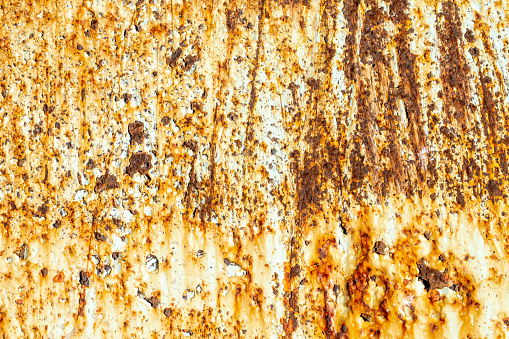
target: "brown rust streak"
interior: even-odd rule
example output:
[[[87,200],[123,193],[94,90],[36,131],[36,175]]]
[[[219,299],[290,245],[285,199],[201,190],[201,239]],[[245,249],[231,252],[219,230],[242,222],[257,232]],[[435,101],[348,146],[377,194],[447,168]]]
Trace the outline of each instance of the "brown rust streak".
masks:
[[[509,174],[508,165],[506,155],[509,144],[509,138],[506,133],[506,140],[502,141],[500,136],[504,131],[503,125],[507,125],[506,108],[503,106],[504,98],[500,92],[505,92],[505,87],[502,75],[496,63],[496,58],[490,41],[486,33],[488,29],[482,22],[480,17],[476,16],[477,22],[485,51],[491,58],[491,63],[498,81],[499,91],[494,93],[494,80],[489,77],[482,67],[480,58],[477,57],[477,63],[481,90],[479,91],[482,96],[481,113],[481,121],[483,125],[484,133],[487,138],[490,149],[489,153],[493,156],[495,160],[492,165],[488,164],[488,168],[493,177],[491,178],[496,180],[501,176]],[[493,194],[492,190],[488,189],[488,193],[491,199],[496,198]]]
[[[254,116],[254,112],[257,99],[256,86],[256,81],[258,74],[258,70],[260,66],[260,52],[262,48],[262,38],[264,25],[265,13],[265,6],[266,0],[260,0],[258,4],[259,8],[258,21],[258,39],[257,39],[255,56],[253,68],[251,72],[252,79],[250,85],[250,97],[248,105],[249,113],[246,125],[246,139],[244,149],[244,156],[251,159],[251,155],[252,151],[251,148],[251,144],[254,138],[253,134]],[[246,173],[246,164],[244,159],[244,173]]]
[[[464,132],[469,127],[469,119],[467,107],[470,97],[468,85],[469,74],[470,70],[461,51],[462,43],[461,24],[461,20],[458,8],[455,2],[448,1],[443,4],[442,12],[440,13],[437,31],[440,42],[440,49],[441,57],[440,61],[441,71],[441,76],[443,87],[443,94],[445,98],[445,112],[448,119],[455,120],[459,128]]]
[[[461,16],[457,4],[453,1],[448,1],[442,4],[442,10],[437,17],[437,34],[439,42],[440,60],[440,77],[442,84],[442,92],[438,95],[444,99],[444,112],[445,118],[440,129],[442,138],[449,147],[444,147],[441,155],[444,159],[444,168],[453,167],[455,163],[461,161],[453,152],[457,144],[463,148],[476,149],[475,141],[468,137],[468,133],[473,127],[470,104],[471,96],[469,82],[471,71],[465,59],[463,51],[463,39],[461,31]],[[446,172],[445,177],[446,191],[455,193],[458,206],[464,207],[465,203],[466,183],[470,179],[460,166],[457,170],[460,181],[449,178],[454,173]]]
[[[203,228],[205,226],[204,221],[205,217],[208,218],[208,222],[210,222],[217,205],[218,200],[215,192],[216,188],[216,160],[217,136],[219,121],[217,120],[222,120],[223,116],[222,114],[218,119],[218,106],[216,105],[214,109],[213,122],[213,129],[212,136],[210,144],[211,163],[211,167],[209,181],[209,189],[204,208],[200,212],[200,216],[202,223]]]
[[[421,152],[427,148],[426,141],[426,137],[423,129],[424,125],[422,117],[422,110],[419,92],[420,86],[416,78],[416,56],[410,51],[410,34],[414,31],[408,28],[411,21],[407,13],[409,5],[408,1],[393,1],[390,6],[390,15],[392,19],[398,27],[398,33],[394,39],[396,44],[398,67],[400,74],[401,82],[398,89],[393,88],[394,94],[403,100],[410,127],[409,136],[412,150],[415,158],[418,159]],[[425,171],[425,167],[416,163],[415,168],[419,185],[426,181]]]
[[[309,94],[308,99],[303,107],[297,107],[299,114],[303,114],[307,123],[301,134],[304,140],[309,146],[308,150],[302,152],[298,149],[294,149],[290,154],[291,166],[291,173],[294,178],[294,186],[296,190],[296,215],[294,221],[290,224],[292,228],[289,253],[289,261],[285,263],[284,300],[286,315],[282,322],[287,337],[291,337],[299,325],[298,317],[299,311],[298,305],[300,284],[296,279],[299,275],[301,262],[300,256],[304,243],[304,238],[316,224],[316,219],[320,219],[325,203],[327,209],[332,210],[334,216],[339,218],[339,205],[335,202],[327,203],[327,185],[331,184],[335,193],[339,195],[341,191],[342,162],[344,155],[340,150],[326,115],[330,103],[332,64],[332,60],[336,51],[333,42],[336,31],[337,4],[335,1],[327,0],[320,3],[320,11],[321,15],[319,31],[323,34],[324,38],[317,51],[316,58],[317,70],[313,76],[306,79]],[[292,82],[289,87],[292,92],[294,106],[299,105],[296,93],[297,86]],[[333,197],[331,201],[337,201],[339,197]],[[327,321],[324,328],[328,326]]]

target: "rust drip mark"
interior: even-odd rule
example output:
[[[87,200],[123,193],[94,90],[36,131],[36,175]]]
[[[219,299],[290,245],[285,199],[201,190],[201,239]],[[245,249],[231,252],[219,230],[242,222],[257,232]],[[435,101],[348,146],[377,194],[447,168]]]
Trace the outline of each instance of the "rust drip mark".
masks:
[[[502,127],[507,125],[509,117],[507,113],[506,109],[503,105],[504,98],[501,92],[507,93],[507,88],[501,71],[496,63],[497,57],[494,52],[490,39],[486,32],[490,29],[482,22],[480,16],[476,15],[476,19],[482,27],[481,32],[482,41],[485,51],[491,56],[493,69],[496,75],[500,89],[498,93],[493,93],[493,87],[491,79],[487,76],[483,76],[484,73],[481,72],[481,64],[478,58],[477,63],[479,71],[483,97],[481,117],[485,131],[486,131],[486,115],[488,116],[489,134],[490,140],[496,157],[498,157],[500,168],[503,175],[509,175],[509,166],[506,153],[509,145],[509,136],[506,135],[505,140],[500,140],[500,135],[504,130]],[[474,57],[479,55],[478,48],[472,48]]]
[[[485,136],[487,137],[489,141],[491,146],[496,148],[497,136],[497,124],[496,120],[498,111],[497,110],[496,104],[492,90],[492,79],[487,75],[486,75],[480,63],[480,60],[477,60],[478,64],[479,73],[482,92],[481,115],[481,120],[483,127]]]
[[[325,30],[324,35],[326,37],[320,47],[319,56],[324,59],[318,61],[324,64],[320,69],[318,73],[324,72],[326,75],[323,81],[316,78],[306,78],[306,84],[309,89],[308,112],[308,124],[309,128],[304,138],[310,149],[302,154],[299,150],[292,151],[290,155],[292,172],[297,190],[297,208],[298,212],[296,233],[301,235],[307,233],[308,229],[307,220],[309,216],[321,211],[321,207],[328,182],[332,182],[337,191],[341,192],[341,180],[342,174],[341,161],[344,157],[337,144],[327,120],[326,109],[328,105],[327,96],[330,91],[331,82],[332,60],[336,51],[331,42],[336,30],[336,24],[337,8],[333,2],[328,0],[325,5],[323,14],[321,18],[321,29]],[[298,86],[291,82],[288,87],[292,93],[294,103],[298,106],[297,90]],[[332,20],[332,29],[328,26]]]
[[[408,10],[409,4],[407,0],[393,2],[390,6],[390,15],[393,19],[394,23],[398,26],[398,33],[395,38],[397,54],[397,59],[401,82],[399,89],[395,89],[398,95],[397,97],[402,99],[405,107],[405,112],[408,119],[411,147],[415,158],[418,159],[423,152],[427,152],[426,137],[423,127],[422,110],[419,93],[420,85],[416,78],[416,56],[410,51],[410,36],[413,32],[413,28],[408,29],[408,23],[411,21],[408,15]],[[426,181],[426,170],[424,162],[418,162],[415,167],[419,184],[421,184]]]
[[[371,276],[371,272],[372,270],[370,266],[369,253],[371,252],[370,237],[368,233],[363,233],[360,237],[360,252],[358,256],[356,269],[347,280],[347,290],[350,298],[348,305],[355,314],[355,316],[362,316],[362,314],[372,314],[376,311],[372,309],[365,303],[365,296]]]
[[[214,110],[213,123],[213,131],[210,145],[211,159],[211,165],[209,181],[209,186],[210,188],[206,200],[204,208],[200,212],[200,216],[203,226],[204,224],[204,219],[207,218],[209,222],[210,222],[217,203],[217,198],[215,194],[216,174],[216,158],[217,136],[217,132],[219,120],[223,123],[223,115],[218,119],[218,108],[217,104]]]
[[[248,149],[248,147],[254,139],[253,134],[254,133],[253,128],[254,111],[257,99],[256,86],[256,81],[260,64],[260,51],[262,47],[262,37],[264,24],[265,12],[265,6],[266,0],[262,0],[259,4],[260,10],[258,17],[259,21],[258,28],[258,39],[257,39],[255,56],[254,65],[252,72],[252,80],[250,86],[250,98],[248,106],[249,112],[246,129],[246,134],[245,151],[247,151],[247,156],[251,157],[251,149]],[[244,166],[244,174],[245,172],[245,164]]]
[[[320,25],[325,31],[323,35],[325,44],[322,44],[321,56],[326,67],[319,71],[324,73],[327,75],[326,88],[329,91],[332,72],[332,60],[336,54],[336,50],[333,46],[333,40],[336,34],[337,28],[337,14],[338,6],[335,0],[326,0],[322,16]],[[329,27],[331,21],[332,23],[332,27]]]
[[[372,75],[374,67],[383,69],[383,65],[388,62],[383,54],[386,45],[387,33],[383,27],[386,16],[384,12],[379,8],[372,8],[365,13],[359,44],[359,62],[358,71],[355,75],[355,79],[357,87],[357,95],[356,99],[358,116],[355,134],[358,138],[354,138],[355,150],[364,149],[363,163],[355,162],[351,166],[358,166],[368,180],[371,175],[371,184],[375,192],[379,186],[380,175],[379,170],[379,157],[375,137],[379,132],[379,127],[376,122],[376,115],[380,109],[377,100],[373,95],[375,82]],[[361,198],[362,190],[357,190],[357,198]],[[362,180],[354,184],[357,186],[362,185]]]
[[[344,65],[346,79],[352,82],[355,81],[358,70],[358,65],[355,60],[356,60],[357,37],[358,15],[358,11],[361,0],[346,0],[343,5],[343,15],[347,21],[347,25],[348,33],[345,40],[345,54],[344,59],[345,67]]]
[[[351,84],[355,84],[357,89],[356,98],[357,111],[358,117],[353,139],[353,146],[349,158],[352,171],[349,188],[358,201],[363,200],[364,180],[369,178],[370,172],[373,186],[377,187],[375,180],[379,179],[378,166],[375,166],[378,160],[374,138],[375,129],[373,108],[377,105],[370,97],[370,79],[364,75],[370,74],[372,65],[379,63],[384,59],[382,52],[385,43],[383,39],[387,35],[381,26],[383,19],[381,9],[374,9],[367,11],[361,31],[361,39],[357,41],[360,1],[345,1],[343,8],[343,13],[347,22],[348,33],[345,41],[346,45],[344,59],[346,80]],[[351,97],[353,92],[349,88],[346,92]],[[359,54],[357,54],[357,46],[359,46]]]
[[[497,78],[500,90],[494,94],[494,85],[492,79],[488,76],[483,76],[481,69],[480,60],[477,60],[483,96],[481,117],[486,131],[485,120],[485,116],[488,116],[489,137],[493,150],[494,155],[497,159],[499,163],[500,169],[505,176],[509,173],[506,155],[507,146],[509,146],[509,136],[506,135],[505,140],[501,142],[500,134],[504,129],[499,128],[507,123],[507,116],[504,117],[505,107],[499,104],[504,103],[504,98],[500,91],[506,92],[506,88],[502,74],[496,63],[497,58],[494,52],[489,38],[486,34],[485,30],[490,30],[486,27],[481,33],[483,45],[486,52],[491,56],[493,68]],[[499,177],[498,172],[494,176]],[[497,171],[498,167],[493,170]]]
[[[299,296],[299,284],[294,282],[301,272],[299,251],[302,246],[303,234],[307,234],[315,216],[321,212],[328,183],[332,183],[337,193],[341,191],[341,161],[344,157],[332,135],[332,131],[326,119],[325,110],[329,102],[326,97],[330,92],[331,81],[332,61],[336,51],[332,44],[333,39],[336,29],[337,6],[331,1],[327,1],[324,5],[324,9],[320,24],[320,30],[324,31],[325,40],[320,46],[318,63],[319,70],[315,76],[306,79],[309,96],[303,108],[308,116],[304,116],[309,127],[303,139],[309,146],[308,150],[302,152],[295,148],[290,154],[291,172],[296,190],[296,204],[297,214],[292,225],[292,235],[289,252],[289,262],[285,264],[284,304],[286,309],[285,318],[282,322],[287,337],[292,337],[293,333],[299,325],[297,317],[299,310],[297,303]],[[292,81],[288,86],[292,93],[294,106],[299,107],[298,92],[298,86]],[[320,79],[321,73],[325,73],[324,80]],[[335,206],[331,206],[336,213]],[[329,26],[332,21],[332,27]]]
[[[439,48],[441,56],[440,59],[440,75],[442,82],[444,99],[445,103],[444,108],[448,119],[454,119],[464,133],[468,127],[469,120],[467,108],[470,100],[469,85],[469,76],[470,70],[462,51],[461,17],[460,16],[458,6],[453,1],[448,1],[443,4],[443,11],[438,15],[437,32],[440,43]]]
[[[283,302],[285,309],[285,317],[280,320],[284,330],[286,338],[292,338],[294,331],[298,328],[299,324],[296,314],[299,312],[298,303],[298,299],[299,285],[292,282],[300,275],[301,269],[298,263],[298,254],[297,252],[300,248],[298,240],[294,236],[290,239],[289,250],[290,260],[284,264],[284,274],[283,287],[284,293],[283,298]],[[299,237],[301,237],[301,232],[296,232]]]
[[[77,315],[77,317],[84,317],[85,315],[86,297],[86,293],[85,291],[81,291],[79,295],[79,305]]]
[[[189,175],[189,181],[184,197],[184,201],[186,204],[186,212],[183,217],[189,222],[189,212],[193,209],[192,218],[194,218],[194,213],[196,209],[192,207],[192,197],[193,191],[199,189],[199,184],[196,178],[195,166],[198,158],[197,151],[197,146],[195,141],[191,141],[187,140],[189,141],[184,142],[183,146],[192,150],[193,152],[193,158]]]
[[[494,200],[504,195],[500,183],[499,179],[502,170],[502,174],[507,174],[507,160],[505,155],[504,146],[500,141],[498,134],[499,124],[497,120],[503,113],[503,108],[499,109],[497,106],[501,100],[500,93],[494,93],[494,85],[493,80],[482,66],[477,47],[472,47],[470,52],[476,61],[479,75],[481,101],[480,116],[484,134],[487,139],[488,151],[492,158],[486,164],[489,177],[486,182],[484,187],[490,199]],[[489,43],[489,41],[485,33],[481,32],[484,49],[494,59],[494,54]],[[497,74],[499,73],[495,63],[492,64]],[[503,83],[499,77],[499,84],[502,88]]]
[[[298,285],[294,288],[293,280],[297,277],[300,272],[298,251],[301,247],[303,234],[307,234],[313,217],[322,210],[322,204],[326,189],[326,185],[329,180],[333,182],[336,187],[340,187],[341,170],[339,163],[340,155],[334,141],[329,140],[330,131],[323,116],[317,116],[309,122],[312,127],[305,138],[311,149],[302,155],[299,150],[294,150],[290,155],[292,173],[294,178],[297,196],[297,214],[293,228],[293,236],[290,243],[290,249],[289,270],[285,270],[285,285],[286,297],[284,301],[287,309],[287,318],[283,323],[287,337],[291,337],[298,325],[295,314],[299,309],[295,307],[299,289]],[[320,88],[319,82],[313,79],[308,81],[313,85],[314,90]]]
[[[332,284],[330,277],[331,273],[333,270],[333,259],[329,251],[331,247],[336,248],[338,243],[334,237],[329,239],[325,240],[321,246],[317,248],[318,262],[314,264],[318,281],[319,285],[320,284],[323,295],[323,317],[325,337],[333,339],[346,337],[347,329],[346,325],[342,325],[339,331],[336,330],[335,321],[335,314],[332,300],[331,299],[330,291],[336,293],[339,286]]]
[[[482,38],[482,42],[485,50],[491,57],[493,69],[496,75],[501,90],[505,93],[507,93],[507,88],[501,71],[496,61],[498,59],[493,49],[490,37],[486,34],[491,29],[485,25],[481,20],[482,20],[479,15],[476,15],[476,20],[479,21],[479,24],[482,28],[480,32]]]
[[[283,302],[285,309],[285,317],[280,320],[284,330],[286,338],[292,338],[294,332],[299,325],[296,315],[299,311],[298,304],[298,294],[299,288],[298,284],[294,289],[292,282],[293,279],[292,274],[293,267],[289,269],[290,264],[285,262],[285,272],[284,283],[283,290],[284,288]],[[293,256],[293,247],[292,245],[291,256]]]

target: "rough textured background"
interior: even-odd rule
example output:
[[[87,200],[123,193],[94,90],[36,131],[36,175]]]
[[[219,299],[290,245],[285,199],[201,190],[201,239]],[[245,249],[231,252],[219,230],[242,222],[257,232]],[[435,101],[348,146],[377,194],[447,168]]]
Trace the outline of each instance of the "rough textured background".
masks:
[[[509,251],[508,206],[509,118],[508,9],[506,1],[466,1],[462,2],[347,0],[274,0],[221,2],[164,0],[19,2],[6,0],[0,5],[0,334],[5,338],[181,338],[311,338],[403,337],[492,338],[509,336]]]

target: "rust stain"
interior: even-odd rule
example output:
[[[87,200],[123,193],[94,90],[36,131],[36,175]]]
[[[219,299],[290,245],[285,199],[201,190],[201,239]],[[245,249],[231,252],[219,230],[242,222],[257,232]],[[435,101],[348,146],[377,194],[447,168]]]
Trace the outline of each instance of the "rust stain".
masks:
[[[507,337],[509,333],[508,228],[509,128],[507,10],[502,3],[359,0],[267,0],[239,2],[140,0],[133,2],[5,2],[0,6],[3,25],[0,29],[0,241],[0,336],[6,338],[33,337],[294,338]]]

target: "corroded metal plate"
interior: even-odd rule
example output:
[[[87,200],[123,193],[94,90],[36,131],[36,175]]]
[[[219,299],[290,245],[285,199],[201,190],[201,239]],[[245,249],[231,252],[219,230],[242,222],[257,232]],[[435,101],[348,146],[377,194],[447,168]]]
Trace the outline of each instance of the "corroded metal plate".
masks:
[[[497,338],[509,335],[508,225],[509,99],[508,6],[505,1],[469,1],[461,2],[348,0],[183,1],[176,0],[27,2],[6,0],[0,5],[0,334],[5,338],[308,338]]]

